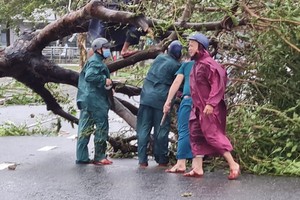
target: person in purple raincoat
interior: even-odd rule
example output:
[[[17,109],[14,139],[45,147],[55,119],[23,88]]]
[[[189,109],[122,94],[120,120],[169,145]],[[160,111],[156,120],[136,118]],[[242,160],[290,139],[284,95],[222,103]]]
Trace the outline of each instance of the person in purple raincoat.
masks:
[[[233,148],[226,134],[226,107],[224,97],[227,79],[227,74],[225,69],[211,57],[206,48],[208,45],[209,41],[206,36],[200,33],[197,33],[189,37],[189,53],[191,57],[195,62],[190,75],[190,90],[193,103],[189,121],[190,139],[193,156],[192,170],[184,175],[190,177],[201,177],[203,174],[203,157],[206,155],[222,155],[228,163],[230,170],[228,178],[229,180],[237,179],[240,173],[239,163],[235,162],[230,152],[234,149]]]

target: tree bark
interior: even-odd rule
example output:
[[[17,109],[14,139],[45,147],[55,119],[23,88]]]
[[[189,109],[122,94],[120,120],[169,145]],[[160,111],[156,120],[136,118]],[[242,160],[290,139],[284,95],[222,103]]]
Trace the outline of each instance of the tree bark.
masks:
[[[80,9],[64,16],[56,21],[51,23],[40,31],[29,32],[25,32],[10,46],[5,49],[0,51],[0,77],[12,77],[21,82],[36,92],[42,97],[46,104],[48,109],[72,122],[77,123],[78,119],[64,112],[53,96],[44,86],[48,82],[69,84],[77,88],[78,77],[78,73],[61,67],[49,60],[42,55],[42,49],[52,41],[63,38],[74,33],[84,33],[88,31],[88,23],[90,19],[95,18],[110,22],[119,22],[123,24],[129,23],[146,31],[151,23],[144,16],[133,13],[121,11],[110,10],[104,7],[101,1],[91,1]],[[164,51],[172,40],[177,39],[177,33],[173,31],[157,45],[145,50],[139,52],[125,59],[121,59],[107,65],[111,73],[113,72],[141,61],[155,58],[159,53]],[[192,28],[197,29],[196,26],[207,29],[222,29],[222,25],[225,21],[197,24],[190,24],[186,23],[192,13],[191,6],[191,1],[188,1],[182,16],[174,25],[183,28]],[[115,100],[117,106],[115,110],[120,116],[131,117],[132,112],[136,113],[136,109],[123,101],[123,105],[119,100]],[[117,83],[115,88],[117,92],[127,93],[130,96],[139,95],[141,89],[129,87],[123,84]],[[127,122],[134,128],[134,118]],[[124,105],[131,109],[121,110]],[[82,51],[83,59],[85,54]]]
[[[80,55],[79,59],[79,63],[80,69],[82,69],[87,59],[87,49],[85,43],[86,45],[86,41],[87,35],[86,33],[79,33],[77,37],[77,41],[78,45],[77,44],[79,51],[79,55]]]
[[[47,106],[47,110],[50,110],[56,114],[74,123],[78,123],[78,119],[62,110],[61,106],[57,102],[53,95],[43,86],[48,82],[68,84],[77,87],[78,77],[79,73],[66,69],[60,67],[42,55],[43,48],[51,42],[65,37],[74,33],[85,33],[88,29],[88,22],[93,17],[112,22],[120,22],[125,24],[129,23],[146,30],[149,28],[146,20],[143,16],[138,16],[133,13],[121,11],[110,10],[104,7],[100,1],[91,1],[82,8],[77,11],[71,12],[58,20],[48,25],[40,31],[29,32],[25,32],[10,46],[5,49],[0,51],[0,77],[12,77],[26,85],[42,97]],[[120,69],[126,66],[127,61],[123,60],[123,64],[119,63]]]
[[[68,84],[77,87],[79,74],[74,71],[62,68],[42,55],[42,51],[50,42],[58,40],[75,33],[79,33],[79,41],[84,41],[83,36],[88,30],[89,19],[96,18],[108,22],[117,22],[123,24],[131,24],[142,29],[143,31],[147,31],[149,27],[162,22],[161,20],[146,19],[143,15],[128,12],[111,10],[104,7],[102,1],[94,1],[88,3],[80,9],[64,16],[56,21],[49,24],[39,31],[25,32],[11,45],[0,51],[0,77],[12,77],[24,84],[42,97],[47,106],[47,109],[60,116],[74,123],[78,123],[78,119],[64,111],[55,98],[45,86],[45,84],[50,82]],[[223,21],[202,23],[187,23],[192,13],[191,0],[188,0],[182,17],[169,28],[170,31],[178,28],[179,32],[172,31],[156,45],[146,50],[141,51],[125,59],[121,59],[107,65],[111,73],[141,61],[154,58],[166,49],[171,41],[177,39],[178,34],[181,34],[179,29],[209,30],[219,30],[231,28],[233,23],[231,19],[226,16]],[[113,98],[114,106],[113,110],[129,124],[134,129],[136,129],[136,120],[137,108],[131,104],[118,98]],[[114,81],[115,92],[120,92],[131,96],[140,95],[141,88],[131,87]],[[83,66],[86,54],[85,46],[83,44],[81,53],[83,61],[79,64]],[[245,24],[245,20],[240,20],[240,25]],[[127,149],[135,149],[129,145]],[[79,42],[80,46],[84,42]],[[115,141],[117,145],[120,142]]]

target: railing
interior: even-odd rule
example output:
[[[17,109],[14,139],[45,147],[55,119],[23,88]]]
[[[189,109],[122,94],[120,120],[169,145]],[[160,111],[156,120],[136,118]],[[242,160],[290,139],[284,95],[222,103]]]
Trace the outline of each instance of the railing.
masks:
[[[78,64],[79,60],[79,49],[76,47],[63,47],[51,46],[47,46],[49,47],[45,47],[42,52],[43,55],[56,63],[63,63]]]

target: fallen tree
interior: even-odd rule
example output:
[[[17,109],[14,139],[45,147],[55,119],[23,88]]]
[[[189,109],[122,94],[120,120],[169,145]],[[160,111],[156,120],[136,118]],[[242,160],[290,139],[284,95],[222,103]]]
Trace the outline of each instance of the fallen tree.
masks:
[[[78,10],[72,11],[46,26],[40,30],[23,32],[19,38],[12,44],[4,49],[0,50],[0,77],[11,77],[24,84],[42,97],[49,110],[73,123],[78,123],[78,119],[74,116],[63,110],[53,95],[44,85],[48,83],[68,84],[77,87],[78,73],[58,66],[57,64],[43,56],[42,51],[49,43],[76,33],[87,33],[89,20],[95,18],[109,22],[115,22],[123,24],[131,24],[146,31],[150,28],[160,36],[160,42],[125,59],[118,60],[108,65],[111,73],[142,61],[154,58],[166,49],[170,41],[176,39],[184,40],[185,35],[193,31],[201,31],[208,34],[211,40],[212,53],[227,67],[230,80],[227,93],[228,97],[229,115],[236,112],[236,105],[269,105],[279,110],[294,108],[293,112],[299,115],[297,102],[300,96],[299,83],[299,40],[297,33],[300,22],[290,9],[295,5],[299,5],[299,2],[271,3],[267,4],[249,1],[217,1],[212,4],[218,7],[211,7],[210,3],[199,5],[194,1],[190,0],[183,4],[178,1],[173,4],[167,1],[163,4],[158,1],[142,1],[144,8],[143,12],[138,12],[119,11],[107,9],[100,1],[91,1]],[[115,106],[114,111],[126,121],[135,130],[137,108],[126,101],[114,97]],[[139,95],[141,88],[114,81],[115,91],[132,96]],[[110,139],[110,143],[123,153],[135,151],[135,147],[128,144],[136,138],[132,137],[123,141]],[[235,124],[229,122],[230,134],[239,133],[241,128],[247,126],[240,118]],[[293,151],[290,157],[299,147],[293,144]],[[278,20],[272,13],[278,10]],[[271,149],[264,150],[269,153],[276,151]],[[253,112],[253,106],[251,107],[248,113]],[[297,135],[295,143],[299,140]],[[245,110],[250,106],[244,106]],[[264,114],[258,117],[266,117]],[[244,155],[242,151],[239,155]],[[241,156],[241,160],[246,159]],[[291,129],[295,131],[299,129]]]

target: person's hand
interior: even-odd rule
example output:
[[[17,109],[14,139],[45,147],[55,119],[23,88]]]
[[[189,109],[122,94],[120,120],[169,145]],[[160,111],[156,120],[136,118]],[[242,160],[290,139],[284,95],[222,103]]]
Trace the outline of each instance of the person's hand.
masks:
[[[147,30],[147,33],[151,39],[154,39],[154,34],[153,30],[149,27]]]
[[[171,107],[171,102],[170,101],[166,101],[163,108],[163,113],[168,113],[170,111]]]
[[[108,86],[112,85],[112,80],[108,78],[106,80],[106,86]]]
[[[203,113],[207,115],[212,114],[214,109],[213,106],[212,106],[208,104],[208,105],[205,106]]]

